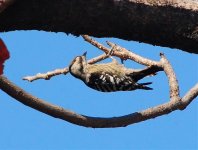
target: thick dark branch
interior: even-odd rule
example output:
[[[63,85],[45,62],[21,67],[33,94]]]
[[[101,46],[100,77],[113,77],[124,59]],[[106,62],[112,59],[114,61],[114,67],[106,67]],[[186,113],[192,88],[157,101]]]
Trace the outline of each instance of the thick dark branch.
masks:
[[[86,34],[98,37],[112,37],[149,43],[155,45],[163,46],[180,49],[189,52],[198,54],[198,49],[197,51],[198,43],[198,1],[186,0],[111,0],[66,0],[58,1],[50,0],[17,0],[16,2],[0,14],[0,23],[1,21],[0,31],[27,30],[42,30],[49,31],[70,33],[74,35]]]
[[[13,4],[15,0],[0,0],[0,13],[6,9],[9,5]]]
[[[53,117],[61,119],[69,122],[75,124],[82,126],[96,128],[104,128],[119,127],[123,127],[131,124],[136,123],[157,117],[163,115],[167,114],[173,111],[177,110],[181,108],[181,105],[184,109],[192,100],[192,98],[196,98],[198,95],[198,87],[197,85],[188,92],[181,101],[181,103],[176,103],[173,101],[151,108],[145,110],[140,112],[136,112],[128,115],[118,117],[106,118],[91,117],[82,115],[76,113],[55,105],[53,105],[40,99],[29,94],[19,87],[15,85],[6,78],[4,76],[0,76],[0,89],[1,89],[9,95],[18,101],[32,108],[49,115]]]

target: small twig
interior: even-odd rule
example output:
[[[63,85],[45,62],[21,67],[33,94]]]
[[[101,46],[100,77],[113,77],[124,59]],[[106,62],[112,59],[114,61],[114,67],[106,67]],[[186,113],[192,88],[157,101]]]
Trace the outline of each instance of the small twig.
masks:
[[[68,67],[60,69],[57,69],[53,71],[49,71],[46,73],[37,73],[37,74],[33,76],[29,76],[23,77],[23,80],[27,80],[27,81],[31,82],[35,80],[42,79],[48,80],[52,77],[57,75],[64,74],[66,75],[69,71]]]
[[[99,56],[91,59],[86,62],[89,64],[93,64],[108,58],[109,56],[105,54],[103,54]]]
[[[50,71],[46,73],[39,73],[33,76],[29,76],[23,77],[23,80],[27,80],[27,81],[31,82],[35,80],[42,79],[48,80],[52,77],[56,76],[57,75],[64,74],[66,75],[69,71],[68,67],[60,69],[53,70],[55,71]],[[91,59],[89,60],[88,61],[89,64],[93,64],[105,59],[109,57],[110,56],[105,55],[107,54],[103,54],[99,56]]]
[[[84,39],[84,40],[88,42],[99,49],[100,49],[107,54],[110,52],[110,49],[104,46],[90,37],[91,36],[86,35],[82,35],[82,36]]]

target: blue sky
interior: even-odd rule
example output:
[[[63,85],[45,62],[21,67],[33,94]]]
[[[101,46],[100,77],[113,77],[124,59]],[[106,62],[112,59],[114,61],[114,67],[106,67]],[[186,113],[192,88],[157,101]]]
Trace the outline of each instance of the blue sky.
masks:
[[[75,56],[80,55],[87,50],[88,59],[96,56],[103,53],[102,52],[83,40],[81,37],[76,37],[62,33],[53,33],[34,31],[14,31],[16,32],[1,33],[0,36],[6,44],[11,54],[11,58],[6,62],[5,75],[12,81],[30,93],[49,102],[63,107],[81,114],[99,117],[109,117],[125,115],[133,112],[138,111],[167,102],[169,100],[168,85],[166,77],[163,72],[154,77],[145,78],[141,82],[152,82],[153,91],[139,91],[127,92],[103,93],[95,91],[87,87],[80,81],[71,76],[70,74],[57,76],[48,81],[40,80],[30,83],[22,80],[22,76],[33,75],[39,72],[45,72],[59,68],[63,68],[69,64]],[[193,101],[184,111],[176,111],[170,114],[122,128],[102,129],[95,129],[78,126],[49,116],[39,112],[22,104],[0,91],[0,116],[1,120],[0,127],[1,131],[0,142],[0,149],[5,150],[29,150],[58,149],[62,150],[69,149],[102,149],[106,150],[111,149],[126,150],[130,149],[155,150],[193,150],[198,149],[198,107],[197,100]],[[175,71],[179,81],[180,87],[180,93],[182,97],[198,80],[198,62],[197,55],[190,54],[182,51],[169,49],[131,41],[126,41],[113,38],[96,39],[105,44],[106,40],[114,42],[138,54],[155,60],[159,60],[159,53],[163,51],[170,61]],[[126,61],[125,66],[133,68],[143,68],[143,66],[130,61]]]

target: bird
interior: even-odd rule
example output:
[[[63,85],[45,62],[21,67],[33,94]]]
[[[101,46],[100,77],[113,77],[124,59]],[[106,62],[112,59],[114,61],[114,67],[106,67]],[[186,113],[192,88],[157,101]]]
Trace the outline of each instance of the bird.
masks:
[[[137,70],[130,69],[125,67],[124,66],[123,64],[119,64],[117,60],[113,58],[112,57],[112,62],[107,63],[93,64],[88,64],[86,58],[86,53],[87,55],[86,51],[83,55],[75,57],[69,66],[69,70],[70,74],[76,78],[81,80],[89,87],[95,90],[103,92],[107,92],[126,91],[132,91],[138,89],[148,90],[152,90],[152,88],[145,85],[149,85],[153,83],[151,82],[141,83],[137,83],[137,81],[147,76],[155,74],[155,72],[159,71],[159,68],[154,67],[152,66],[145,69]]]

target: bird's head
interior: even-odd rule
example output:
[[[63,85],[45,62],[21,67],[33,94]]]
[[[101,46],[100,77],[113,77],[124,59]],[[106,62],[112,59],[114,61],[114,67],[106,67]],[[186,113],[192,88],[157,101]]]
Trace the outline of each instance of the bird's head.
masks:
[[[69,66],[69,70],[71,74],[75,77],[80,79],[84,79],[85,77],[85,71],[87,63],[86,58],[86,53],[88,52],[86,52],[81,56],[79,56],[75,57]]]

